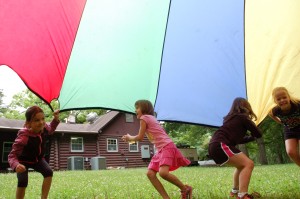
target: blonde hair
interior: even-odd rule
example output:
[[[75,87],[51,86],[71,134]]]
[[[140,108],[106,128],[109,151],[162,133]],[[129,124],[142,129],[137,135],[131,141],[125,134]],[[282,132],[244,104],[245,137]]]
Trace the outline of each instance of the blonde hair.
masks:
[[[272,94],[273,100],[275,104],[277,104],[276,101],[275,96],[277,92],[282,91],[286,92],[286,93],[290,99],[290,101],[294,104],[296,104],[300,102],[300,101],[299,99],[294,97],[290,95],[289,91],[284,87],[277,87],[273,89]]]

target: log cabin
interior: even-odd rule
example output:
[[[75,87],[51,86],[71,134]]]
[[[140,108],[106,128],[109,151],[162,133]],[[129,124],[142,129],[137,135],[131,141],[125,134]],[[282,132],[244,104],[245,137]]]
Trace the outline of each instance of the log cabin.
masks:
[[[121,138],[123,135],[128,133],[133,135],[138,133],[139,127],[139,122],[135,115],[116,111],[109,111],[105,114],[100,116],[91,123],[82,124],[68,123],[61,122],[51,138],[50,145],[50,153],[49,164],[53,170],[83,170],[96,169],[117,168],[125,168],[146,167],[154,153],[154,147],[145,136],[143,141],[132,144],[124,142]],[[23,120],[12,120],[4,118],[0,118],[0,170],[4,171],[8,169],[9,165],[7,160],[7,156],[11,150],[12,145],[16,137],[19,129],[23,128],[24,122]]]

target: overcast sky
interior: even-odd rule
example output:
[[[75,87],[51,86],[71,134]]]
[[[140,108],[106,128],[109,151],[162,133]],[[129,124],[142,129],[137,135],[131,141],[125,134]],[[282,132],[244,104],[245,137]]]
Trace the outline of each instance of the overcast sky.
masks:
[[[0,65],[0,89],[2,89],[5,96],[4,95],[3,101],[5,104],[9,104],[11,102],[12,98],[13,95],[22,91],[27,88],[26,87],[25,85],[16,73],[8,67],[3,65]]]

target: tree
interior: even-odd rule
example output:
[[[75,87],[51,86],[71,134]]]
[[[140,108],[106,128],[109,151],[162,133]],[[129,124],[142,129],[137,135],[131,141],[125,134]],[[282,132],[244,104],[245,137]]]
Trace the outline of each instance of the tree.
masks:
[[[36,105],[42,108],[45,114],[45,118],[47,122],[52,120],[53,119],[52,115],[52,111],[48,105],[33,93],[29,90],[27,89],[23,91],[14,95],[12,101],[9,105],[7,110],[4,116],[9,119],[16,119],[25,120],[25,116],[24,111],[25,113],[26,109],[34,105]],[[60,118],[62,121],[68,116],[68,112],[65,112],[60,114]],[[57,101],[53,101],[51,104],[55,111],[59,106]]]
[[[75,122],[80,124],[85,123],[92,123],[93,120],[98,118],[101,114],[102,115],[106,113],[106,110],[100,109],[90,109],[86,110],[79,110],[71,111],[71,113],[75,118]],[[87,118],[89,117],[91,113],[95,117],[93,118],[92,118],[89,122]]]
[[[239,144],[238,146],[237,144],[237,148],[241,151],[247,156],[249,156],[248,148],[247,148],[246,144]]]
[[[285,147],[283,135],[283,129],[282,125],[277,123],[268,116],[263,121],[259,126],[263,133],[264,142],[266,150],[268,161],[271,163],[285,163],[290,162],[290,160],[287,155],[285,149]]]
[[[3,98],[4,96],[3,91],[4,90],[0,89],[0,117],[4,116],[4,112],[5,113],[7,109],[6,108],[3,104]]]
[[[3,93],[3,89],[0,89],[0,105],[4,104],[3,103],[3,99],[4,95]]]
[[[8,118],[9,119],[16,119],[25,120],[25,116],[24,111],[31,106],[36,105],[42,108],[45,114],[45,118],[47,122],[51,121],[53,117],[52,116],[52,111],[48,104],[47,104],[33,93],[29,90],[27,89],[23,91],[14,95],[12,101],[9,105],[5,112],[3,112],[4,117]],[[89,110],[78,110],[72,111],[73,114],[74,113],[76,119],[76,123],[86,123],[86,117],[90,112],[94,112],[98,115],[102,115],[107,111],[100,109],[91,109]],[[66,120],[69,116],[71,112],[71,111],[65,111],[60,113],[60,120],[62,121],[66,121]],[[54,100],[50,103],[54,110],[60,109],[59,108],[59,104],[57,100]],[[1,92],[0,95],[1,97]]]
[[[282,126],[278,124],[268,117],[267,116],[259,126],[262,131],[263,137],[259,139],[255,142],[251,142],[243,145],[239,145],[240,150],[242,150],[245,154],[249,154],[249,157],[259,163],[262,164],[286,163],[290,161],[287,155],[286,155],[284,143],[282,130]],[[192,147],[196,147],[199,155],[200,159],[205,159],[208,152],[208,144],[210,139],[212,135],[216,129],[208,127],[196,125],[192,125],[180,123],[175,123],[165,122],[164,127],[169,135],[173,140],[175,144],[188,145]]]
[[[260,137],[262,138],[257,139],[257,143],[259,150],[259,158],[258,156],[259,163],[263,165],[267,165],[268,163],[266,151],[264,139],[264,137]]]
[[[197,125],[193,125],[180,123],[170,122],[165,122],[163,125],[166,131],[172,139],[176,145],[188,145],[188,146],[197,148],[198,156],[199,154],[199,159],[205,159],[207,158],[208,150],[208,145],[211,138],[211,136],[214,132],[215,130],[214,128]]]

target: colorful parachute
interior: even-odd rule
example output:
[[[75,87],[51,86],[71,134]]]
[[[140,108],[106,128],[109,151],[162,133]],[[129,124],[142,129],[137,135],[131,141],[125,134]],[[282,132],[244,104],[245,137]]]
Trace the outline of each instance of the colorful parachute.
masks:
[[[225,0],[111,0],[38,0],[0,0],[0,64],[7,65],[17,73],[27,86],[31,90],[48,103],[57,98],[60,103],[61,110],[97,108],[114,109],[129,112],[134,112],[134,102],[139,99],[148,99],[154,103],[158,119],[168,121],[177,121],[215,126],[222,124],[222,118],[228,111],[234,98],[239,97],[247,97],[259,118],[258,123],[265,117],[272,104],[271,91],[275,86],[286,86],[296,97],[300,97],[300,56],[300,27],[298,21],[300,17],[300,1],[292,0],[252,0],[247,1]]]

